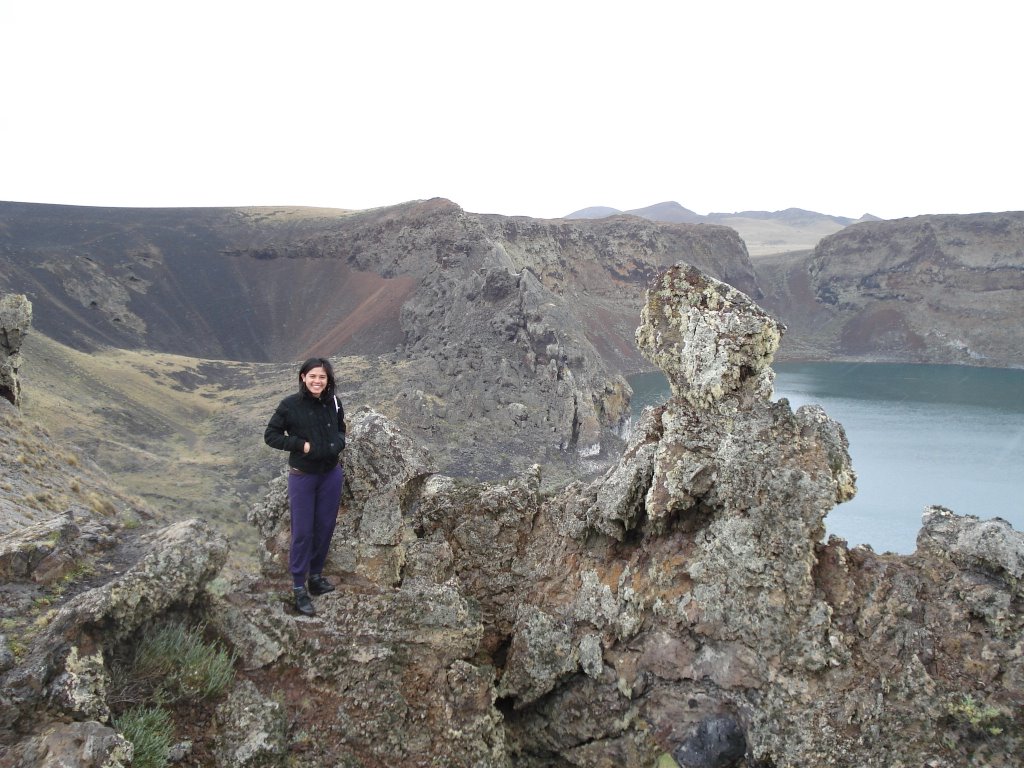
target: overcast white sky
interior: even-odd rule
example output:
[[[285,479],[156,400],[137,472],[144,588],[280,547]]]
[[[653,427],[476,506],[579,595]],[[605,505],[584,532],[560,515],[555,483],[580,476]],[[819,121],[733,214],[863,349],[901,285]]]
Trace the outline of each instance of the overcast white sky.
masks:
[[[0,0],[0,66],[2,70],[0,200],[112,206],[299,205],[361,209],[442,195],[473,212],[556,217],[593,204],[629,209],[672,199],[700,213],[796,207],[855,218],[868,211],[882,217],[1024,209],[1024,159],[1021,38],[1024,4],[1007,0],[846,2],[684,1],[411,2],[140,0],[130,2]]]

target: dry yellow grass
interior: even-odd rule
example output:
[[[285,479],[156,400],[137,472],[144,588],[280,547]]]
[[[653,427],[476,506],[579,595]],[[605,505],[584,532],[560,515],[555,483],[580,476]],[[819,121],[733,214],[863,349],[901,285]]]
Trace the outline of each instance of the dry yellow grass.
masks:
[[[70,465],[93,460],[129,493],[138,495],[165,520],[197,516],[212,522],[236,544],[232,555],[244,561],[256,551],[256,533],[244,520],[248,507],[261,496],[267,483],[284,465],[284,456],[264,445],[262,437],[265,424],[280,398],[297,387],[297,364],[264,364],[208,360],[141,350],[107,349],[90,354],[74,350],[37,333],[31,333],[23,346],[23,417],[38,424],[60,448],[59,456]],[[365,381],[395,387],[401,370],[382,371],[380,365],[362,358],[335,359],[340,391]],[[84,502],[103,515],[111,512],[100,498],[88,497]],[[30,446],[21,446],[25,462],[35,461]]]
[[[247,206],[233,209],[244,216],[255,218],[260,221],[335,218],[351,215],[360,212],[356,210],[315,207],[275,206]]]

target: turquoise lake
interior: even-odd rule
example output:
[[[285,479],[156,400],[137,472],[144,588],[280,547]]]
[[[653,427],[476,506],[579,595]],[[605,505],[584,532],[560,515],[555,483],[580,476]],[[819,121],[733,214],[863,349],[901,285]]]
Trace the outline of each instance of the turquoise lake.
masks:
[[[1019,532],[1024,525],[1024,371],[953,366],[833,363],[776,364],[775,399],[787,397],[793,409],[814,402],[843,425],[850,443],[850,452],[858,478],[856,498],[832,509],[826,519],[827,532],[846,539],[850,545],[868,544],[877,551],[913,552],[924,508],[937,503],[961,514],[1008,519]],[[661,372],[631,377],[634,416],[647,405],[664,402],[670,390]]]

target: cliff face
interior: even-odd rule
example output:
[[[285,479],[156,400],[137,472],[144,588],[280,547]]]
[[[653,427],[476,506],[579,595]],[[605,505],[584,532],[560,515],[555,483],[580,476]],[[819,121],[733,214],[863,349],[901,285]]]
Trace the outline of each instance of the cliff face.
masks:
[[[460,285],[487,276],[480,271],[529,269],[557,305],[587,290],[611,297],[626,290],[634,323],[646,281],[659,269],[678,261],[691,262],[757,296],[753,271],[741,240],[728,228],[659,224],[629,217],[595,222],[554,222],[468,214],[449,201],[438,199],[357,212],[310,209],[112,209],[0,202],[0,288],[27,293],[35,306],[39,332],[78,349],[99,344],[237,361],[301,360],[312,348],[330,356],[391,352],[409,342],[422,346],[423,309],[402,313],[411,296],[437,313],[451,310],[444,302],[459,290],[476,295],[480,288]],[[621,356],[636,361],[635,348],[628,342]],[[493,283],[485,298],[497,299]]]
[[[596,221],[562,220],[551,221],[493,216],[480,218],[490,237],[499,244],[515,269],[530,269],[545,289],[564,299],[563,312],[574,326],[582,327],[587,339],[614,370],[632,372],[650,368],[640,355],[633,340],[637,316],[647,284],[660,271],[681,261],[692,264],[758,299],[761,295],[746,248],[733,229],[716,225],[666,224],[629,216],[611,217]]]
[[[28,293],[35,304],[38,328],[48,336],[78,349],[103,344],[226,360],[298,360],[313,354],[383,359],[396,375],[362,383],[347,391],[376,404],[404,424],[415,427],[453,473],[494,479],[539,459],[557,464],[606,455],[628,413],[629,389],[621,374],[645,366],[631,340],[646,280],[660,268],[683,259],[757,293],[752,268],[739,236],[724,227],[659,224],[628,218],[596,222],[545,222],[468,214],[447,200],[433,200],[353,213],[266,209],[134,210],[0,204],[0,283]]]
[[[954,216],[927,216],[891,221],[857,224],[822,240],[810,255],[765,259],[756,265],[768,297],[764,304],[788,324],[795,356],[904,362],[960,363],[1001,367],[1024,366],[1024,327],[1020,322],[1024,288],[1024,212]]]

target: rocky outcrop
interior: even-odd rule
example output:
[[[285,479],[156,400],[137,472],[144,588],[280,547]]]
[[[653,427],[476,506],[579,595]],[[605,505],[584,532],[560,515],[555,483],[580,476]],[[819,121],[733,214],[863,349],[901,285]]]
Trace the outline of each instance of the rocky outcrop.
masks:
[[[0,580],[8,583],[29,580],[45,584],[54,584],[77,566],[84,554],[82,528],[75,522],[73,514],[62,515],[0,535]],[[94,525],[94,542],[98,544],[103,541],[111,542],[113,538],[113,529]]]
[[[31,737],[13,747],[5,753],[0,753],[0,765],[8,766],[48,768],[52,766],[83,768],[127,768],[132,765],[133,748],[131,743],[113,728],[94,721],[73,721],[69,723],[54,723],[40,735]]]
[[[743,239],[751,256],[756,257],[813,248],[820,239],[834,233],[855,222],[852,218],[828,215],[795,208],[772,212],[766,211],[717,212],[701,215],[671,201],[622,212],[614,208],[600,207],[587,208],[567,215],[569,219],[582,218],[586,219],[601,218],[623,213],[639,216],[653,221],[720,224],[735,229]],[[866,213],[860,220],[879,220]]]
[[[766,306],[790,327],[787,355],[823,359],[970,364],[997,367],[1024,366],[1024,337],[1019,320],[1024,286],[1024,212],[919,217],[857,224],[822,240],[812,253],[758,260],[756,269],[766,291]]]
[[[24,295],[0,295],[0,396],[16,406],[20,403],[21,386],[18,371],[21,364],[20,352],[24,336],[29,332],[32,316],[32,306]]]
[[[225,540],[200,521],[191,520],[145,535],[136,543],[142,555],[127,571],[70,599],[46,620],[41,631],[31,639],[20,662],[0,678],[0,731],[3,743],[10,744],[14,734],[29,734],[53,720],[63,718],[84,722],[109,723],[110,709],[106,697],[110,676],[105,655],[140,629],[174,609],[186,608],[196,600],[205,585],[218,573],[228,554]]]
[[[261,571],[220,598],[203,591],[226,557],[225,542],[195,520],[139,539],[132,567],[66,600],[17,653],[7,653],[0,684],[0,759],[15,761],[48,749],[74,750],[90,738],[112,766],[124,760],[124,744],[110,730],[108,652],[171,610],[197,609],[238,654],[239,680],[196,747],[216,765],[605,766],[904,766],[1011,765],[1023,746],[1024,659],[1022,655],[1024,538],[1002,521],[959,517],[944,508],[929,508],[913,556],[879,555],[824,536],[824,515],[856,490],[843,428],[814,405],[797,409],[772,398],[770,364],[783,328],[742,293],[691,267],[678,264],[651,282],[637,337],[642,353],[664,368],[674,388],[668,404],[645,412],[617,462],[600,479],[545,491],[539,465],[497,484],[462,481],[442,473],[409,432],[370,408],[353,411],[345,460],[347,483],[327,572],[338,589],[317,599],[315,617],[298,616],[290,606],[286,559],[288,515],[283,477],[250,513],[265,542]],[[25,580],[74,534],[74,517],[4,539],[5,564],[13,578]]]
[[[771,399],[771,360],[783,329],[744,295],[688,266],[670,268],[652,284],[637,337],[644,354],[665,369],[674,389],[668,405],[645,412],[619,462],[599,481],[544,494],[537,468],[500,485],[466,484],[431,470],[431,462],[377,413],[357,413],[346,464],[352,489],[344,501],[331,562],[340,589],[319,600],[316,619],[255,616],[261,634],[277,637],[304,621],[319,639],[338,630],[374,637],[367,650],[351,652],[367,666],[327,664],[322,652],[292,659],[328,692],[363,690],[360,675],[370,671],[378,699],[403,705],[355,713],[343,696],[329,699],[347,713],[336,725],[353,738],[344,749],[316,758],[376,766],[390,753],[419,766],[452,759],[456,765],[652,765],[658,758],[684,766],[772,766],[959,765],[972,754],[995,764],[1021,747],[1020,701],[1024,700],[1020,572],[1024,538],[1000,521],[979,521],[936,508],[926,514],[916,554],[902,558],[823,539],[827,511],[856,492],[844,430],[816,406],[792,409]],[[465,713],[444,706],[444,728],[417,761],[400,745],[422,737],[420,713],[450,699],[455,673],[473,680],[475,708]],[[396,648],[415,612],[447,619],[425,635],[447,649],[427,674],[418,644],[412,666]],[[265,576],[282,580],[286,499],[275,485],[261,515],[269,521]],[[374,630],[350,625],[363,600],[387,606]],[[452,733],[471,734],[472,742],[452,742]]]

